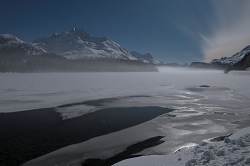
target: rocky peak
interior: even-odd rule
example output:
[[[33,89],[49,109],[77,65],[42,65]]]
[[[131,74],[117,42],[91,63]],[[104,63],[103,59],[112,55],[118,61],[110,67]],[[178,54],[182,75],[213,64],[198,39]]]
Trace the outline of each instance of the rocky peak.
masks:
[[[18,43],[23,43],[23,41],[14,36],[10,34],[0,34],[0,44],[5,44],[13,42]]]
[[[246,51],[250,51],[250,45],[246,46],[243,50],[242,48],[241,52]]]
[[[138,60],[132,56],[123,48],[118,44],[113,41],[107,37],[95,37],[91,35],[83,28],[73,28],[68,32],[64,32],[59,34],[55,34],[50,37],[38,38],[32,42],[39,46],[48,52],[55,53],[59,55],[63,56],[69,59],[82,59],[101,58],[134,60]]]
[[[87,36],[91,36],[87,31],[85,28],[72,28],[69,32],[69,33],[74,34]]]

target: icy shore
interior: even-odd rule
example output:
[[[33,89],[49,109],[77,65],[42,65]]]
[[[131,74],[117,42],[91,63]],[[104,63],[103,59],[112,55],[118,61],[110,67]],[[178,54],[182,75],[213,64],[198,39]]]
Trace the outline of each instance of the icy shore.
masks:
[[[114,166],[128,166],[126,165],[135,166],[174,166],[178,166],[207,165],[219,166],[236,165],[246,165],[250,164],[250,127],[239,130],[239,131],[229,137],[226,137],[223,141],[217,142],[203,142],[199,145],[184,151],[178,152],[174,154],[166,155],[158,155],[146,156],[125,160],[113,165]]]

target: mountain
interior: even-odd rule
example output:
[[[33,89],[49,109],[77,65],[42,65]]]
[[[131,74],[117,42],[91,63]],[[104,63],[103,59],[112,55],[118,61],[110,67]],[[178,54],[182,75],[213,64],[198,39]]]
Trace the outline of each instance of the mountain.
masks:
[[[244,63],[243,68],[245,70],[249,70],[250,68],[250,52],[249,52],[245,55],[246,59]]]
[[[215,59],[210,62],[212,64],[216,62],[219,62],[223,64],[228,64],[232,65],[237,63],[238,62],[242,59],[244,58],[245,54],[249,52],[250,50],[250,45],[248,46],[247,46],[239,52],[238,52],[232,56],[230,57],[223,57],[220,59]]]
[[[218,63],[226,65],[224,69],[224,73],[227,73],[232,70],[245,70],[250,67],[250,45],[248,45],[239,52],[230,57],[223,57],[220,59],[214,59],[210,64],[212,65],[216,63]]]
[[[250,66],[250,51],[248,52],[247,52],[241,60],[236,63],[231,65],[229,63],[224,70],[224,73],[227,73],[232,70],[247,70]]]
[[[174,63],[164,63],[160,65],[162,65],[172,67],[189,67],[189,64],[187,63],[182,64]]]
[[[157,65],[163,64],[163,62],[160,62],[154,59],[150,53],[142,54],[141,54],[137,52],[134,51],[130,52],[131,55],[137,59],[144,62],[145,63],[149,63]]]
[[[14,61],[25,61],[33,59],[41,58],[58,59],[62,59],[63,57],[53,54],[51,54],[47,52],[41,48],[33,44],[27,43],[10,34],[0,34],[0,60],[8,60],[13,62]]]
[[[250,56],[249,58],[250,52],[250,45],[247,46],[239,52],[230,57],[223,57],[220,59],[215,59],[210,62],[211,63],[199,62],[194,62],[190,64],[190,67],[195,68],[214,69],[224,70],[224,73],[228,73],[231,70],[244,70],[249,67],[250,67]]]
[[[33,44],[27,43],[10,34],[0,34],[0,72],[43,72],[58,71],[59,69],[58,65],[56,65],[56,63],[61,62],[67,60],[67,59],[61,56],[47,52],[41,48]]]
[[[48,52],[34,44],[25,42],[12,35],[8,34],[0,34],[0,72],[54,72],[99,72],[103,71],[116,72],[124,72],[128,71],[131,72],[135,71],[139,72],[152,71],[156,72],[158,71],[156,67],[150,64],[146,64],[140,61],[136,60],[112,59],[99,58],[97,59],[68,59],[62,56],[52,53]]]
[[[25,42],[10,34],[1,34],[0,37],[0,49],[1,53],[4,52],[10,52],[25,53],[27,55],[38,55],[46,53],[44,50],[32,44],[29,44]]]
[[[196,68],[207,69],[211,69],[224,70],[226,68],[227,64],[223,64],[220,62],[209,63],[201,62],[192,62],[190,65],[191,68]]]
[[[42,48],[48,52],[54,53],[60,55],[69,59],[92,59],[101,58],[116,59],[133,60],[137,60],[127,51],[119,45],[107,37],[95,37],[91,35],[83,28],[74,28],[69,31],[70,32],[56,33],[50,37],[38,38],[32,42],[37,46]]]

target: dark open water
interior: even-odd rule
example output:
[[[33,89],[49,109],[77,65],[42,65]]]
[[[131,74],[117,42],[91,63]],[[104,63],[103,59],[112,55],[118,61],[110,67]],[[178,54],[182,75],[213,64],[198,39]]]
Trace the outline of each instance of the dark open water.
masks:
[[[137,125],[150,120],[160,115],[173,111],[172,109],[157,107],[130,107],[126,108],[113,108],[103,109],[95,112],[71,119],[63,120],[59,113],[54,111],[54,108],[39,109],[12,113],[0,113],[0,165],[12,166],[19,165],[25,162],[63,147],[69,145],[86,141],[92,138],[114,132]]]

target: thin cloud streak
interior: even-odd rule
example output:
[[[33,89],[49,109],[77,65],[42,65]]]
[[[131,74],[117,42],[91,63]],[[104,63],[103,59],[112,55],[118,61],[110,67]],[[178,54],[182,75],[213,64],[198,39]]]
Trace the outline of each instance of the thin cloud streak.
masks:
[[[200,34],[202,41],[202,51],[204,55],[204,61],[209,62],[214,59],[218,59],[227,56],[231,56],[245,47],[245,46],[250,45],[250,18],[249,20],[250,12],[250,0],[214,0],[212,4],[213,4],[216,20],[212,23],[216,25],[211,25],[212,31],[212,35],[208,36]]]

